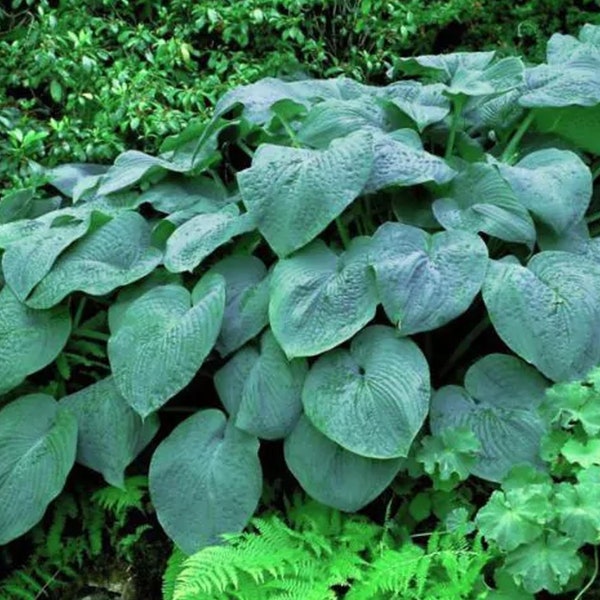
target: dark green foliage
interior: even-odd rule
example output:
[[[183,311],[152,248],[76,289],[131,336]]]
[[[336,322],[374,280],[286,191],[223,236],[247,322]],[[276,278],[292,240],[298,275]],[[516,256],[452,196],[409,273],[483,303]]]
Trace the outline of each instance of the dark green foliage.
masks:
[[[597,0],[530,0],[521,4],[504,0],[432,0],[262,0],[154,1],[63,0],[59,2],[19,0],[0,10],[0,53],[3,67],[0,73],[0,176],[7,182],[32,181],[31,159],[49,165],[71,161],[103,162],[112,159],[124,148],[138,147],[154,153],[165,135],[179,131],[192,116],[205,117],[218,97],[233,86],[276,75],[328,77],[343,74],[364,81],[384,82],[386,71],[397,56],[466,49],[491,49],[522,53],[534,60],[542,59],[546,38],[553,32],[575,33],[582,24],[596,19]]]

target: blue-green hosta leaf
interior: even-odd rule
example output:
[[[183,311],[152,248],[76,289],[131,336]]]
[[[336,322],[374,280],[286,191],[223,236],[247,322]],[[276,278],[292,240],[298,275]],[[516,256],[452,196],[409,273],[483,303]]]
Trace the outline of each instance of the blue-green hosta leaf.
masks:
[[[146,176],[151,173],[156,171],[165,170],[177,172],[186,172],[189,168],[174,163],[159,157],[154,157],[136,150],[128,150],[117,157],[114,163],[102,177],[98,191],[99,195],[107,195],[127,188],[137,183]]]
[[[100,178],[109,169],[106,165],[87,163],[73,163],[60,165],[46,171],[49,183],[60,191],[64,195],[73,198],[81,194],[82,191],[94,187],[98,182]]]
[[[535,230],[533,221],[528,211],[518,200],[509,185],[502,177],[495,166],[482,163],[475,163],[467,166],[457,175],[440,198],[433,203],[433,210],[436,218],[445,229],[461,229],[475,233],[483,232],[509,242],[522,242],[532,245],[535,240]]]
[[[74,242],[86,234],[94,221],[94,227],[110,218],[91,211],[87,211],[79,216],[66,215],[62,217],[56,217],[48,228],[23,238],[8,245],[2,257],[2,270],[6,281],[20,301],[24,301],[36,285],[45,277],[60,254]]]
[[[492,481],[501,481],[511,468],[518,464],[540,465],[539,452],[541,437],[545,431],[544,422],[537,410],[543,399],[548,383],[535,369],[515,357],[499,354],[491,354],[478,361],[467,371],[464,388],[453,385],[443,387],[434,393],[431,404],[430,425],[434,435],[440,434],[444,429],[466,426],[476,434],[482,449],[477,464],[471,469],[474,475]]]
[[[234,355],[225,366],[215,374],[215,385],[220,398],[237,427],[260,438],[269,439],[283,438],[292,430],[302,411],[301,393],[308,368],[305,359],[295,359],[288,361],[271,332],[267,331],[263,334],[260,344],[260,351],[251,346],[245,347]]]
[[[154,288],[133,302],[123,316],[120,325],[108,343],[108,354],[116,385],[121,393],[136,412],[145,417],[158,409],[192,380],[213,347],[221,327],[225,303],[225,282],[221,276],[215,274],[201,279],[194,291],[194,300],[185,288],[175,285],[167,285]]]
[[[417,133],[409,129],[402,129],[389,134],[373,131],[373,140],[374,159],[372,171],[363,191],[367,193],[372,193],[389,186],[409,186],[432,181],[438,184],[444,184],[451,180],[456,174],[442,159],[423,150],[421,141]]]
[[[27,301],[28,305],[34,308],[47,308],[53,306],[73,291],[82,291],[91,295],[104,295],[119,287],[127,285],[149,274],[162,261],[162,252],[151,245],[151,229],[145,219],[137,213],[128,211],[120,214],[109,222],[76,243],[60,256],[48,274],[37,286]]]
[[[243,202],[251,216],[256,218],[259,230],[269,244],[279,256],[285,256],[307,244],[326,228],[360,194],[370,175],[373,162],[373,149],[372,138],[369,133],[359,131],[344,138],[336,140],[325,150],[315,150],[277,146],[268,144],[261,145],[254,156],[252,166],[238,174],[238,182]]]
[[[149,476],[150,495],[157,512],[158,519],[165,531],[183,552],[192,554],[207,546],[222,543],[221,535],[239,532],[244,528],[256,509],[262,490],[262,474],[258,453],[259,444],[256,438],[234,427],[220,410],[210,409],[197,412],[179,425],[159,446],[155,452],[150,465]]]
[[[230,241],[233,237],[250,231],[256,227],[253,216],[247,213],[241,214],[238,208],[234,203],[214,213],[197,215],[176,229],[167,241],[164,263],[167,269],[172,272],[192,271],[208,256],[220,246]]]
[[[442,121],[450,113],[451,105],[449,98],[444,94],[445,86],[441,84],[433,84],[425,85],[416,81],[400,81],[387,86],[383,91],[383,97],[389,100],[414,121],[421,132],[429,125]]]
[[[447,93],[452,95],[481,96],[504,93],[520,86],[524,80],[524,65],[520,58],[514,57],[507,57],[480,70],[476,69],[460,67],[454,73],[447,89]]]
[[[521,93],[517,88],[499,95],[476,97],[472,98],[466,105],[461,115],[465,120],[466,125],[475,132],[481,131],[486,133],[490,130],[497,131],[508,131],[514,128],[523,117],[524,109],[518,103]]]
[[[226,304],[222,328],[217,339],[216,348],[219,353],[224,356],[236,350],[260,333],[268,323],[268,310],[270,295],[270,278],[267,274],[267,270],[261,260],[251,255],[245,256],[235,255],[226,258],[216,264],[210,269],[209,273],[218,273],[224,277],[226,284]]]
[[[274,270],[271,279],[271,295],[269,307],[269,319],[273,333],[289,358],[317,355],[346,341],[366,325],[375,315],[378,300],[374,275],[369,265],[369,239],[356,237],[348,251],[338,256],[319,239],[290,258],[279,261]]]
[[[232,109],[237,104],[243,104],[243,117],[252,123],[262,125],[269,122],[273,116],[272,107],[278,102],[285,100],[291,100],[308,108],[317,102],[329,99],[339,99],[343,100],[357,98],[368,92],[369,87],[347,78],[327,79],[310,79],[289,82],[274,78],[264,78],[257,82],[235,88],[222,96],[215,108],[215,115],[220,116]]]
[[[498,167],[502,176],[507,180],[519,201],[536,217],[543,223],[558,233],[564,232],[582,219],[589,205],[592,194],[592,176],[590,170],[575,153],[551,148],[537,151],[526,156],[514,166],[498,163]]]
[[[440,77],[446,83],[450,82],[457,72],[463,71],[483,71],[492,61],[496,52],[491,51],[489,52],[459,52],[434,55],[423,55],[415,57],[398,58],[397,67],[408,74],[433,74]]]
[[[594,261],[600,262],[600,237],[591,238],[586,221],[583,220],[559,234],[540,224],[537,229],[537,243],[541,250],[558,250],[583,255]]]
[[[383,103],[379,102],[373,97],[363,96],[352,100],[343,100],[335,99],[322,102],[313,107],[304,120],[298,132],[297,137],[302,144],[321,149],[327,148],[331,142],[364,128],[373,128],[384,131],[391,131],[394,127],[388,111]]]
[[[77,422],[69,412],[60,410],[54,398],[43,394],[32,394],[20,398],[4,407],[0,412],[0,504],[0,545],[4,545],[28,531],[42,518],[49,503],[61,492],[75,460],[77,439]]]
[[[60,405],[70,411],[76,418],[78,427],[77,462],[102,474],[107,483],[120,488],[124,488],[124,473],[126,468],[152,439],[158,430],[159,423],[157,415],[152,415],[144,421],[127,403],[117,388],[112,377],[108,377],[60,400]]]
[[[0,394],[17,386],[25,377],[38,371],[53,361],[61,351],[68,340],[71,330],[71,321],[68,311],[64,306],[46,311],[34,311],[18,301],[10,289],[6,285],[0,292]]]
[[[343,448],[320,433],[305,416],[301,416],[296,426],[284,442],[284,453],[287,466],[308,494],[321,503],[343,511],[352,512],[359,510],[368,504],[387,488],[404,464],[403,459],[378,460],[357,455]]]
[[[582,256],[560,251],[548,251],[536,254],[525,267],[513,263],[501,261],[490,261],[486,278],[482,289],[484,301],[492,323],[498,334],[511,349],[522,358],[537,367],[545,376],[554,381],[563,381],[583,378],[592,367],[600,363],[600,338],[597,334],[600,323],[600,264]]]
[[[404,336],[438,328],[466,311],[481,288],[487,268],[488,256],[486,244],[477,235],[462,231],[441,232],[431,235],[418,228],[398,223],[385,223],[376,231],[371,244],[372,263],[375,270],[379,297],[388,317]]]
[[[409,339],[400,337],[391,327],[372,326],[365,329],[353,339],[349,350],[336,349],[322,356],[313,364],[305,381],[302,397],[305,414],[315,427],[330,439],[350,451],[365,457],[384,459],[406,457],[414,438],[423,424],[429,408],[430,389],[429,370],[427,362],[417,345]]]
[[[207,213],[215,212],[222,208],[227,200],[226,192],[213,181],[206,177],[195,177],[191,178],[179,176],[172,176],[159,182],[140,194],[137,202],[151,204],[154,209],[165,214],[169,214],[195,207],[198,215],[201,211]]]

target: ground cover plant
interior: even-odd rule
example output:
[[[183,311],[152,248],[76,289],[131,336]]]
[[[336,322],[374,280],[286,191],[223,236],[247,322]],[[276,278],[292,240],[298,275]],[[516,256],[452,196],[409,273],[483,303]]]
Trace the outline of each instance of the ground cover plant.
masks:
[[[187,0],[60,0],[14,0],[0,8],[0,137],[0,183],[1,187],[24,186],[37,175],[31,161],[48,165],[77,161],[110,162],[127,147],[154,153],[166,135],[180,131],[192,115],[207,117],[220,96],[232,87],[268,76],[296,77],[304,73],[318,78],[343,74],[364,82],[382,83],[395,56],[456,50],[497,49],[505,53],[518,52],[533,60],[542,60],[546,37],[556,31],[575,34],[582,24],[596,18],[597,0],[530,0],[524,3],[494,0],[434,0],[205,0],[191,3]]]
[[[390,67],[391,85],[370,86],[345,78],[286,81],[271,78],[233,89],[219,100],[212,119],[193,122],[181,133],[165,140],[157,157],[130,149],[109,165],[76,162],[45,170],[45,188],[16,190],[0,202],[1,291],[0,314],[0,544],[9,544],[37,524],[63,487],[75,461],[99,473],[114,487],[125,486],[125,469],[141,454],[149,455],[149,496],[161,526],[183,554],[194,555],[245,528],[255,513],[263,491],[263,476],[280,458],[286,472],[311,498],[337,511],[358,512],[389,490],[412,501],[410,508],[394,510],[395,519],[460,521],[465,534],[478,527],[493,560],[499,562],[499,584],[525,594],[574,588],[595,570],[589,548],[598,543],[600,520],[590,499],[598,496],[596,367],[600,362],[600,247],[597,242],[600,108],[600,27],[586,24],[577,37],[556,34],[549,40],[546,61],[534,66],[486,51],[397,59]],[[410,483],[427,475],[434,491],[425,493]],[[431,548],[444,548],[438,530]]]

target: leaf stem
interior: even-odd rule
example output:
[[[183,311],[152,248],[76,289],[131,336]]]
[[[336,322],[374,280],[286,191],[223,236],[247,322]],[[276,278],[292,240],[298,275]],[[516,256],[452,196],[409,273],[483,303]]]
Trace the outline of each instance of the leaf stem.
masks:
[[[594,545],[594,568],[591,577],[587,583],[580,591],[574,599],[575,600],[581,600],[586,592],[591,588],[598,576],[599,568],[598,547]]]
[[[532,123],[534,118],[534,112],[530,110],[521,123],[510,141],[501,156],[499,161],[511,164],[519,144],[524,135],[527,131]]]
[[[80,337],[85,338],[102,341],[108,341],[110,336],[108,334],[87,329],[76,329],[73,333],[73,337]]]
[[[340,216],[335,219],[337,229],[344,248],[344,249],[348,249],[351,241],[348,230],[346,226],[342,220]]]
[[[451,157],[453,152],[461,113],[465,103],[465,98],[462,96],[458,96],[452,99],[453,109],[451,126],[445,152],[445,158],[448,159]]]
[[[83,297],[78,304],[73,322],[73,328],[77,328],[81,320],[87,299],[86,297]]]
[[[600,164],[593,170],[592,174],[592,178],[594,182],[599,176],[600,178]]]
[[[241,140],[237,140],[237,144],[240,149],[252,159],[254,155],[254,151],[249,148],[245,142]]]
[[[291,141],[293,146],[300,149],[300,144],[297,139],[296,134],[289,124],[286,119],[285,119],[279,114],[278,117],[283,126]]]
[[[462,340],[448,360],[440,373],[440,377],[444,377],[468,350],[474,341],[489,327],[490,323],[489,317],[486,315]]]

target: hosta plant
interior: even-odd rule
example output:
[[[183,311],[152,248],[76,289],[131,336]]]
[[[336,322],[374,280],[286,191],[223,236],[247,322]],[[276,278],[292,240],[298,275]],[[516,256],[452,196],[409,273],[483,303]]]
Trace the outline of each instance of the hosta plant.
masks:
[[[600,361],[600,246],[594,236],[599,218],[593,193],[600,151],[600,28],[588,25],[577,38],[557,34],[549,40],[546,63],[531,67],[515,57],[499,59],[491,51],[398,59],[389,73],[398,80],[384,87],[367,86],[348,79],[285,81],[270,79],[232,90],[221,99],[210,122],[196,122],[163,144],[159,157],[127,151],[111,165],[67,164],[45,174],[56,195],[42,198],[24,189],[0,202],[2,269],[0,303],[0,481],[0,544],[16,538],[33,526],[62,487],[75,460],[100,473],[112,485],[123,485],[124,470],[154,439],[149,470],[150,495],[161,525],[184,553],[190,554],[244,528],[256,509],[262,490],[261,460],[281,452],[291,474],[311,497],[338,510],[357,511],[377,497],[402,472],[426,431],[424,462],[444,471],[443,449],[467,431],[462,474],[500,483],[516,465],[543,469],[539,445],[551,426],[539,408],[549,385],[581,378]],[[159,416],[179,411],[193,413],[162,433]]]

